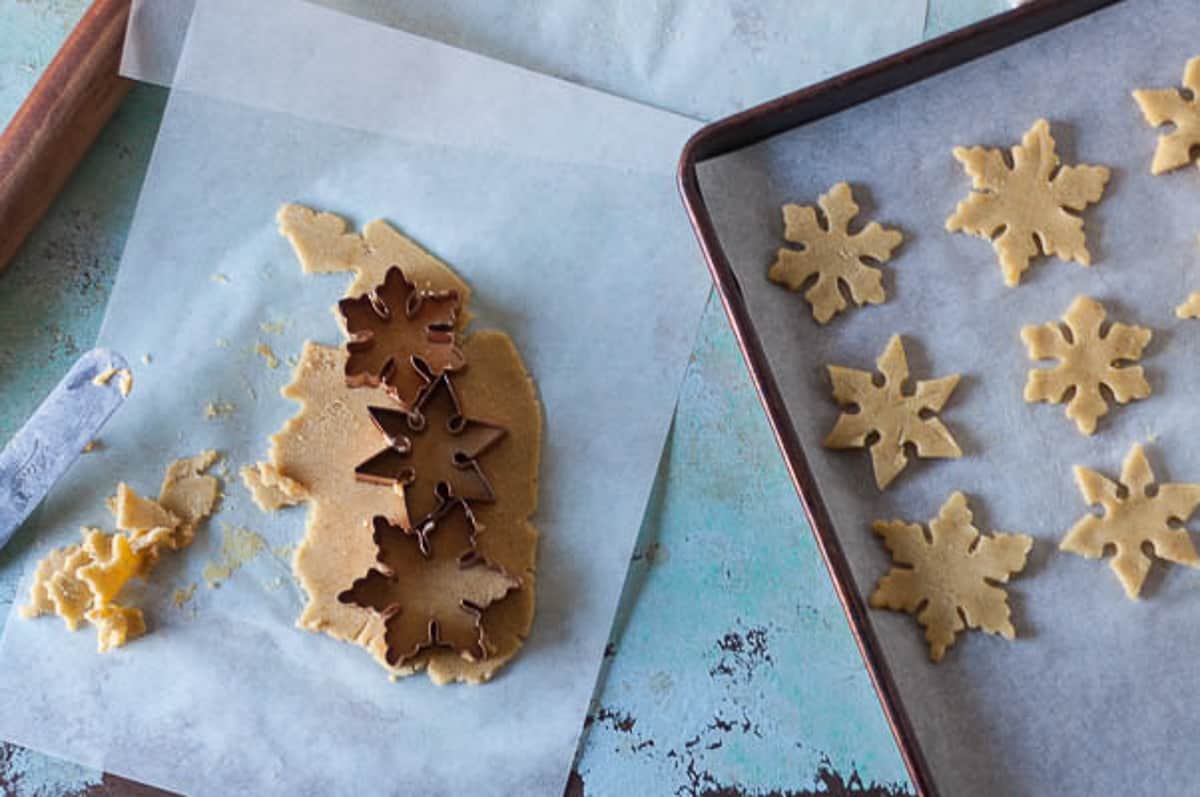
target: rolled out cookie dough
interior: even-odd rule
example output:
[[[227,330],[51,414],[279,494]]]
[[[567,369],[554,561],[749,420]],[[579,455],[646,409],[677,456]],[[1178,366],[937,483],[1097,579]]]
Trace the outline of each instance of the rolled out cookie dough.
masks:
[[[513,657],[529,631],[533,616],[537,530],[528,519],[536,509],[541,420],[535,387],[510,337],[498,331],[481,331],[459,337],[468,365],[454,380],[464,414],[505,427],[507,434],[481,461],[498,499],[493,503],[474,503],[471,507],[484,530],[478,537],[479,553],[520,581],[520,587],[486,609],[483,625],[494,652],[485,659],[472,662],[445,648],[431,648],[393,668],[387,665],[383,623],[378,613],[339,601],[337,597],[375,565],[376,548],[372,538],[372,519],[378,515],[395,518],[403,513],[403,487],[392,489],[355,480],[354,467],[378,451],[383,442],[367,411],[367,406],[396,406],[382,388],[347,388],[344,374],[345,350],[306,342],[291,383],[281,391],[302,407],[271,440],[269,461],[243,471],[243,478],[263,509],[279,503],[281,478],[306,495],[308,516],[305,535],[292,560],[295,574],[309,597],[297,625],[364,647],[396,677],[426,670],[433,682],[484,682]],[[356,278],[345,295],[354,297],[380,281],[388,268],[398,264],[416,284],[435,290],[457,289],[465,302],[456,327],[462,334],[469,288],[451,270],[380,220],[366,225],[361,236],[345,232],[345,223],[338,217],[290,205],[279,211],[280,230],[291,240],[306,272],[354,271]]]

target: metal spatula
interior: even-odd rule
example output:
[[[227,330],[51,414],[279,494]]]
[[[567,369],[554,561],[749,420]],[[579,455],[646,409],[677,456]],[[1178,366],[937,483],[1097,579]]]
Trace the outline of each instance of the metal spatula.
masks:
[[[124,400],[115,378],[105,385],[94,384],[93,379],[107,368],[123,369],[129,367],[120,355],[105,349],[93,349],[82,356],[0,454],[0,550],[54,485],[67,470]]]

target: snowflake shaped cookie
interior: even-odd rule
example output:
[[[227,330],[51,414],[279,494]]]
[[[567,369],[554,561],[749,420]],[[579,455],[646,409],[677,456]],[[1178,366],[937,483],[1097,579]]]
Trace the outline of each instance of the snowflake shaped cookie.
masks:
[[[1020,333],[1032,360],[1055,359],[1061,361],[1055,368],[1030,370],[1023,396],[1027,402],[1061,403],[1069,390],[1075,391],[1066,408],[1066,416],[1074,421],[1083,435],[1093,435],[1098,420],[1110,410],[1100,387],[1106,387],[1117,402],[1123,404],[1148,397],[1152,391],[1141,366],[1127,364],[1139,360],[1153,333],[1147,328],[1116,323],[1104,329],[1106,312],[1101,304],[1090,298],[1081,296],[1075,299],[1063,317],[1065,325],[1056,322],[1025,326]]]
[[[1194,160],[1193,149],[1200,145],[1200,56],[1188,61],[1185,67],[1182,86],[1192,94],[1188,99],[1179,89],[1139,89],[1132,94],[1148,123],[1156,128],[1169,123],[1176,129],[1159,137],[1151,167],[1151,174],[1160,175],[1187,165]]]
[[[954,491],[925,530],[921,525],[897,520],[873,522],[872,528],[883,540],[893,559],[894,566],[878,583],[868,602],[874,608],[884,608],[913,614],[924,629],[932,661],[939,662],[964,628],[976,628],[1012,640],[1015,636],[1005,590],[998,586],[1023,569],[1033,542],[1031,537],[1021,534],[992,533],[985,536],[976,528],[965,495]]]
[[[1131,600],[1138,597],[1152,563],[1144,549],[1148,544],[1157,558],[1195,568],[1200,567],[1200,559],[1186,528],[1182,527],[1200,503],[1200,484],[1156,484],[1154,475],[1141,445],[1134,445],[1123,464],[1119,485],[1097,472],[1078,465],[1074,471],[1079,488],[1087,504],[1102,506],[1103,515],[1088,514],[1070,529],[1060,545],[1060,549],[1089,558],[1101,558],[1109,545],[1116,550],[1110,565]]]
[[[824,324],[848,306],[842,292],[843,286],[857,305],[882,303],[886,297],[882,282],[882,272],[868,263],[885,263],[903,239],[901,233],[872,222],[857,233],[851,233],[848,227],[859,211],[850,187],[844,182],[835,185],[818,200],[824,223],[814,207],[789,204],[783,207],[786,241],[802,246],[799,250],[786,247],[780,249],[768,272],[769,279],[797,292],[812,281],[805,295],[817,323]]]
[[[826,448],[839,449],[870,447],[875,480],[880,489],[885,488],[908,464],[908,456],[905,446],[911,444],[921,458],[958,458],[962,453],[949,431],[933,413],[940,411],[957,385],[959,375],[918,382],[911,393],[905,393],[904,384],[909,377],[908,365],[900,335],[893,335],[876,364],[883,377],[882,384],[877,385],[871,372],[828,365],[835,400],[856,410],[842,413],[824,442]]]
[[[962,231],[991,240],[998,256],[1005,283],[1010,287],[1018,285],[1032,258],[1042,253],[1086,265],[1091,265],[1081,218],[1075,214],[1101,198],[1110,173],[1104,166],[1061,166],[1047,121],[1039,119],[1011,151],[1012,166],[1007,162],[1002,150],[979,147],[955,148],[953,153],[971,178],[973,190],[957,207],[945,224],[950,232]]]

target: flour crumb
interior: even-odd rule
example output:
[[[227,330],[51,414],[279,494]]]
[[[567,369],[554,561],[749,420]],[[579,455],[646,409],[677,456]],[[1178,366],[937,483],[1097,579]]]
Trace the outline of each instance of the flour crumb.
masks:
[[[205,406],[203,412],[203,417],[207,420],[212,420],[230,415],[236,411],[236,406],[230,402],[218,401],[216,402],[208,402]]]
[[[263,358],[268,368],[275,369],[279,367],[279,360],[271,348],[266,344],[260,341],[255,348],[255,352]]]
[[[267,322],[261,322],[259,325],[260,330],[266,334],[281,334],[289,324],[291,322],[284,320],[277,320],[279,321]]]
[[[202,575],[209,588],[217,588],[235,572],[248,562],[253,559],[266,548],[266,541],[258,534],[244,527],[233,527],[228,524],[223,524],[223,541],[219,559],[215,562],[210,562],[204,569]]]
[[[172,603],[175,608],[182,609],[191,601],[195,594],[197,587],[197,583],[193,583],[185,588],[179,588],[174,591],[172,598]]]
[[[218,337],[215,341],[215,345],[219,348],[226,349],[230,347],[230,344],[227,338],[222,337]]]
[[[222,273],[218,272],[213,274],[212,274],[210,278],[212,282],[220,284],[227,284],[230,282],[229,277]]]
[[[150,353],[144,353],[141,358],[141,362],[145,365],[150,365],[152,362],[152,357]]]

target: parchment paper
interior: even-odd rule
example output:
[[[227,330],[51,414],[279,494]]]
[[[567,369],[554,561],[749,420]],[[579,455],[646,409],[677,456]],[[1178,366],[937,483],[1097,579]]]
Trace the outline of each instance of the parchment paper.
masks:
[[[792,0],[705,0],[683,3],[652,3],[617,0],[544,0],[498,3],[493,0],[318,0],[321,4],[498,59],[669,110],[707,119],[736,111],[915,43],[921,36],[927,4],[924,0],[842,0],[836,3],[796,2]],[[170,84],[194,0],[134,0],[121,74],[155,83]]]
[[[135,361],[148,352],[153,363],[138,368],[130,402],[104,433],[104,452],[84,457],[36,518],[38,544],[29,559],[75,539],[80,523],[108,523],[103,501],[119,478],[151,493],[168,459],[214,446],[235,466],[262,458],[267,439],[298,407],[276,395],[290,368],[269,369],[251,350],[261,340],[283,358],[296,355],[304,339],[340,342],[330,309],[346,284],[346,276],[305,277],[273,221],[279,204],[292,200],[350,215],[358,224],[382,215],[456,268],[473,286],[477,328],[496,326],[512,335],[538,383],[546,421],[541,482],[538,612],[530,640],[515,661],[489,686],[435,688],[423,675],[392,684],[362,650],[292,627],[302,603],[282,550],[267,550],[214,590],[202,585],[201,568],[220,557],[222,524],[247,525],[276,548],[300,541],[304,509],[264,517],[230,473],[222,511],[186,554],[169,557],[134,602],[149,606],[151,633],[112,655],[96,656],[94,632],[67,633],[57,619],[9,622],[0,650],[0,735],[27,746],[189,794],[561,794],[709,282],[699,264],[673,186],[673,163],[692,122],[299,2],[200,2],[99,340]],[[182,611],[169,606],[171,590],[201,581],[195,599]],[[229,417],[203,420],[203,405],[224,400],[237,406]]]
[[[864,596],[889,568],[890,558],[868,525],[875,519],[929,520],[953,490],[966,491],[980,528],[1030,533],[1037,539],[1027,568],[1008,588],[1019,639],[1011,643],[973,631],[962,636],[939,666],[931,664],[921,630],[911,616],[879,610],[869,614],[944,795],[1161,795],[1193,793],[1200,736],[1195,661],[1200,648],[1200,572],[1156,562],[1140,602],[1129,601],[1105,561],[1088,560],[1056,550],[1066,531],[1087,511],[1070,469],[1079,463],[1116,477],[1131,445],[1145,442],[1159,481],[1200,482],[1196,396],[1200,394],[1200,322],[1177,320],[1172,310],[1200,285],[1196,167],[1154,178],[1148,173],[1159,130],[1147,126],[1129,93],[1136,88],[1176,86],[1200,39],[1200,22],[1189,0],[1131,0],[964,67],[719,160],[703,169],[704,188],[787,405]],[[943,224],[971,185],[950,151],[955,145],[1011,146],[1041,115],[1049,119],[1065,163],[1108,164],[1114,173],[1102,203],[1083,212],[1093,268],[1040,257],[1016,289],[1004,287],[991,245],[982,239],[944,232]],[[961,460],[916,461],[882,495],[874,488],[866,452],[829,452],[819,446],[838,415],[824,366],[833,363],[871,370],[890,334],[903,334],[914,379],[962,372],[962,381],[942,415],[967,455]],[[779,207],[788,200],[809,204],[838,180],[850,181],[864,209],[859,224],[873,219],[901,229],[907,237],[896,259],[885,267],[889,301],[817,327],[802,297],[768,282],[765,274],[784,233]],[[1100,299],[1113,319],[1151,327],[1155,334],[1144,358],[1153,397],[1110,411],[1091,438],[1080,436],[1060,405],[1025,404],[1021,393],[1031,362],[1018,335],[1021,325],[1056,320],[1080,293]]]

